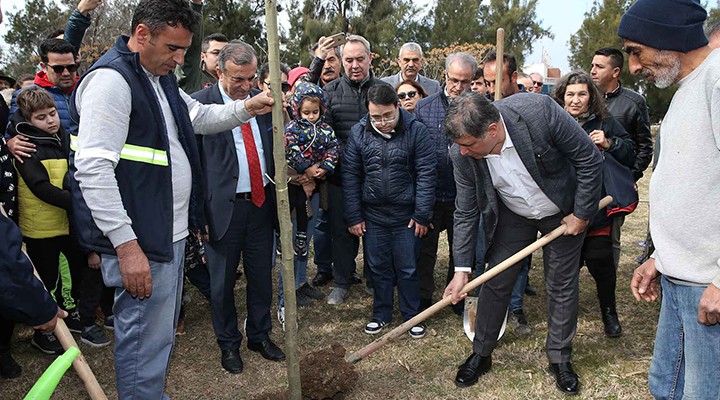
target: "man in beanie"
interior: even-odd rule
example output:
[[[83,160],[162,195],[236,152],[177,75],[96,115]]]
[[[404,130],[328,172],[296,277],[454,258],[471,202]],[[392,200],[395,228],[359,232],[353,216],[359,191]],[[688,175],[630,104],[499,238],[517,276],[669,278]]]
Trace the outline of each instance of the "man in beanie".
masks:
[[[660,88],[665,88],[675,83],[679,85],[661,127],[661,156],[650,182],[650,228],[656,249],[649,259],[635,270],[630,286],[637,300],[656,301],[661,284],[663,296],[649,378],[650,393],[657,398],[720,398],[720,324],[720,229],[720,214],[716,211],[720,199],[720,124],[717,119],[720,112],[720,52],[709,47],[702,27],[707,15],[697,0],[638,0],[621,19],[618,31],[629,57],[630,72],[640,74]]]

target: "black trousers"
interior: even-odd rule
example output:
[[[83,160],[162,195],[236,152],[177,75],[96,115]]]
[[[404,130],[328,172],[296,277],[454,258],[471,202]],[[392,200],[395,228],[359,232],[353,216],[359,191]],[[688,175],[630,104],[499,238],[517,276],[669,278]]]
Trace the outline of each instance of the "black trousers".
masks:
[[[615,308],[616,271],[616,267],[614,263],[613,241],[611,236],[594,236],[586,238],[583,244],[580,262],[581,268],[583,263],[587,266],[588,270],[596,282],[597,293],[601,309],[602,308],[610,307]]]
[[[450,202],[446,203],[437,202],[434,206],[432,224],[434,229],[429,229],[427,234],[421,240],[421,245],[420,256],[417,266],[417,270],[420,286],[420,299],[431,300],[435,290],[434,271],[436,265],[439,240],[439,236],[442,231],[447,230],[448,244],[450,249],[446,284],[451,280],[454,275],[454,267],[452,251],[453,235],[453,215],[455,208],[454,203]]]
[[[349,289],[350,285],[350,277],[355,268],[355,259],[358,253],[359,247],[359,238],[350,234],[344,220],[342,186],[328,184],[329,200],[328,221],[330,225],[332,244],[333,272],[334,286],[343,289]]]
[[[88,267],[86,256],[80,250],[75,239],[71,236],[67,235],[43,239],[24,238],[28,254],[47,289],[53,293],[58,304],[62,306],[64,302],[62,291],[59,287],[59,256],[62,251],[69,263],[72,283],[72,297],[77,300],[77,306],[82,322],[87,326],[93,324],[96,318],[95,311],[100,304],[105,288],[100,270],[93,270]]]
[[[560,236],[545,246],[543,250],[544,272],[548,296],[548,334],[546,340],[546,352],[550,363],[571,362],[572,348],[572,341],[576,332],[579,288],[578,283],[580,254],[586,233],[575,236]],[[479,292],[477,316],[475,324],[476,334],[473,343],[473,351],[483,356],[490,356],[496,345],[499,332],[506,314],[512,290],[522,265],[520,261],[484,284]],[[497,265],[536,240],[538,231],[545,234],[558,227],[563,217],[561,213],[538,220],[527,219],[512,212],[499,201],[499,214],[493,240],[488,251],[489,269]]]
[[[8,320],[1,315],[0,316],[0,354],[10,352],[10,344],[14,329],[15,321]]]
[[[288,192],[290,209],[291,213],[294,209],[296,213],[296,228],[297,232],[303,232],[307,233],[308,227],[308,220],[307,197],[302,186],[292,184],[288,184]]]
[[[246,333],[249,342],[259,342],[267,339],[271,328],[270,308],[272,299],[272,292],[273,222],[274,216],[270,200],[266,201],[259,209],[249,200],[235,199],[233,212],[228,230],[223,237],[216,241],[211,240],[206,245],[206,259],[210,276],[211,294],[211,313],[213,325],[219,346],[223,350],[238,349],[243,338],[238,328],[238,321],[234,293],[236,271],[242,255],[244,271],[247,280],[246,296],[247,304],[247,320]]]

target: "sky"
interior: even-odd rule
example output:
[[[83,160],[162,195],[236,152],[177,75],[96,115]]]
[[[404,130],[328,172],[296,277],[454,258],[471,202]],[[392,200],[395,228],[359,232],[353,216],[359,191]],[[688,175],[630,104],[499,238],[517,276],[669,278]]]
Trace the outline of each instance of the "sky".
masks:
[[[567,1],[549,0],[539,0],[536,12],[538,19],[542,20],[542,26],[554,33],[555,39],[544,38],[535,42],[533,46],[533,51],[525,58],[526,64],[540,63],[543,47],[550,57],[552,66],[560,68],[562,75],[570,71],[568,60],[569,52],[569,39],[580,27],[584,19],[585,12],[591,10],[593,0],[571,0]]]
[[[584,13],[591,8],[593,0],[569,0],[565,1],[553,0],[539,0],[536,12],[538,19],[542,20],[542,26],[550,30],[555,35],[554,39],[542,39],[535,42],[531,53],[526,58],[526,64],[541,63],[542,51],[543,47],[550,57],[552,66],[560,68],[563,74],[569,71],[568,59],[569,54],[568,43],[570,36],[579,29],[584,18]],[[20,8],[24,5],[25,0],[0,0],[3,12],[10,11],[15,7]],[[0,27],[0,35],[4,36],[8,28],[4,22]],[[417,2],[421,7],[425,4],[432,4],[433,0],[418,0]]]

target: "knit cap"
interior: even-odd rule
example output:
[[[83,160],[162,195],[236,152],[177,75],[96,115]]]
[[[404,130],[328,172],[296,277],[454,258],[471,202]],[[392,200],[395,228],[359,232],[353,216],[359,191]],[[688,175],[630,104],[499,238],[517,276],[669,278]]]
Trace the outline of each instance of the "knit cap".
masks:
[[[631,6],[621,19],[618,30],[618,35],[622,38],[636,42],[658,50],[671,50],[685,53],[709,44],[702,28],[707,17],[707,13],[698,0],[639,0]]]

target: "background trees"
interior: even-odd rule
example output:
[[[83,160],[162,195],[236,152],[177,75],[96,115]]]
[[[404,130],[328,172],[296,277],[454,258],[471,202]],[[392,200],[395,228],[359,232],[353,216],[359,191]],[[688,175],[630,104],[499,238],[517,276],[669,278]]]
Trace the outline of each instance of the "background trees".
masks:
[[[394,63],[400,44],[409,41],[419,42],[426,50],[435,49],[437,54],[445,54],[451,49],[472,46],[483,49],[485,44],[494,44],[496,28],[504,27],[506,31],[505,48],[514,52],[521,66],[536,39],[553,36],[536,14],[538,0],[433,0],[429,2],[408,0],[278,0],[288,18],[281,18],[281,57],[289,66],[308,65],[311,59],[308,49],[321,36],[344,32],[363,35],[370,41],[375,57],[373,63],[375,73],[380,76],[396,72],[397,67]],[[42,40],[55,30],[63,28],[78,0],[25,0],[24,7],[18,10],[5,10],[8,31],[3,38],[7,45],[0,54],[4,72],[12,76],[35,71],[38,60],[37,47]],[[264,0],[205,0],[204,16],[205,32],[222,32],[231,38],[237,38],[256,46],[261,63],[265,60],[266,35],[264,28]],[[635,0],[595,0],[581,27],[569,40],[571,67],[589,70],[594,50],[603,47],[621,47],[622,43],[616,34],[620,18]],[[88,68],[114,41],[117,35],[128,31],[133,8],[138,0],[105,0],[102,6],[92,13],[93,23],[87,32],[82,50],[83,65]],[[660,90],[631,76],[626,66],[621,75],[622,83],[646,95],[651,117],[655,121],[662,119],[675,89]],[[709,22],[720,20],[720,7],[709,10]]]
[[[635,2],[631,0],[595,0],[593,7],[586,15],[581,28],[569,39],[570,55],[569,60],[571,67],[584,69],[589,72],[591,63],[595,50],[606,47],[622,48],[622,40],[616,35],[621,16]],[[659,89],[649,82],[640,79],[630,74],[626,61],[621,73],[620,79],[623,85],[631,88],[645,95],[648,107],[651,122],[656,122],[662,119],[667,111],[670,101],[676,90],[676,86],[666,89]],[[710,10],[710,18],[720,18],[720,10]]]
[[[308,49],[320,36],[343,32],[363,35],[371,42],[373,51],[377,56],[374,62],[377,74],[389,73],[397,67],[388,62],[396,57],[399,46],[406,41],[416,41],[427,49],[479,43],[494,43],[496,27],[506,27],[506,49],[513,49],[520,60],[529,52],[533,41],[550,33],[535,16],[537,0],[434,0],[429,3],[409,0],[280,0],[288,19],[281,19],[282,59],[290,65],[307,65],[311,59]],[[33,72],[38,61],[37,46],[51,32],[63,28],[78,0],[26,0],[23,8],[17,11],[5,10],[10,31],[3,37],[7,45],[2,54],[2,63],[7,73],[14,75],[25,72]],[[265,57],[264,0],[205,0],[204,14],[205,32],[222,32],[230,38],[237,38],[255,46],[262,61]],[[133,9],[138,0],[105,0],[103,5],[92,13],[93,23],[84,40],[83,59],[88,66],[113,43],[117,35],[128,30]]]

